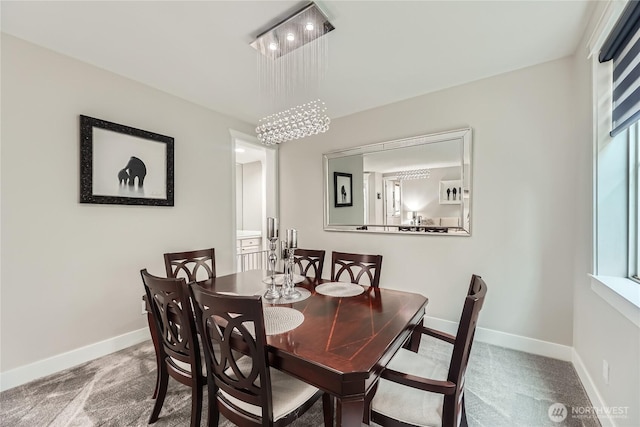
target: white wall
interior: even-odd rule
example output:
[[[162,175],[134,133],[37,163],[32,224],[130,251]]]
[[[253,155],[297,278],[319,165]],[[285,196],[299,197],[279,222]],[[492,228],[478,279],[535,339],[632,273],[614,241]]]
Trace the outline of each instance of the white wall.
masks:
[[[235,181],[236,203],[236,229],[240,230],[244,229],[243,222],[243,165],[238,163],[235,166]]]
[[[2,148],[1,169],[2,237],[1,368],[3,372],[84,346],[147,327],[146,320],[141,314],[142,285],[138,270],[147,267],[153,274],[164,275],[163,252],[215,247],[219,275],[232,272],[235,232],[233,227],[232,182],[234,176],[229,127],[251,134],[253,126],[211,111],[149,87],[3,34],[2,39]],[[175,207],[89,205],[79,203],[79,114],[87,115],[175,137]]]
[[[339,251],[383,254],[384,258],[381,274],[381,286],[419,292],[429,297],[428,316],[455,321],[459,319],[462,301],[472,273],[481,274],[490,288],[484,310],[480,317],[480,326],[517,335],[571,346],[573,329],[574,221],[589,212],[576,207],[576,189],[590,184],[581,180],[582,165],[576,165],[575,152],[584,141],[578,141],[574,110],[575,99],[571,59],[562,59],[434,93],[335,120],[326,134],[282,144],[280,170],[282,227],[299,229],[300,246]],[[388,235],[322,231],[322,152],[435,132],[464,128],[472,127],[474,139],[472,237]],[[297,201],[298,194],[307,194],[304,204]],[[324,278],[330,275],[330,263],[325,264]]]

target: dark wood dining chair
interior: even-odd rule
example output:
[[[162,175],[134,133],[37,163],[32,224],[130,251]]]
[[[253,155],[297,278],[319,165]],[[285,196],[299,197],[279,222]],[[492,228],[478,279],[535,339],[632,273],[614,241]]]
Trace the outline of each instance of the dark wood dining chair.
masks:
[[[331,425],[333,420],[333,408],[330,396],[310,385],[278,370],[269,367],[263,307],[260,296],[236,296],[210,293],[193,283],[191,289],[197,324],[203,345],[207,367],[208,401],[209,405],[208,426],[217,426],[220,413],[237,426],[283,426],[291,423],[305,412],[322,396],[324,407],[325,425]]]
[[[164,253],[164,258],[166,274],[168,278],[175,278],[184,277],[188,283],[198,280],[203,280],[210,279],[216,276],[215,253],[215,248],[169,253]],[[160,377],[162,361],[160,358],[159,346],[160,348],[160,339],[155,333],[155,329],[152,325],[152,318],[151,313],[147,313],[147,318],[150,328],[152,341],[156,351],[157,374],[155,390],[154,389],[153,398],[157,398],[160,386]]]
[[[444,341],[453,345],[452,355],[448,367],[413,351],[402,348],[394,356],[383,371],[370,404],[370,414],[365,414],[365,422],[369,423],[369,419],[382,426],[439,426],[448,427],[467,426],[464,397],[465,374],[476,328],[477,320],[487,292],[487,286],[480,276],[473,275],[470,288],[465,300],[456,336],[422,326],[418,326],[421,334],[428,335]]]
[[[203,395],[203,389],[206,383],[206,379],[202,372],[202,364],[193,310],[191,302],[189,289],[184,278],[162,278],[151,275],[143,268],[141,275],[145,290],[148,304],[152,313],[153,324],[156,336],[161,338],[159,344],[156,348],[157,358],[160,362],[158,366],[159,387],[156,388],[157,395],[149,421],[150,424],[157,421],[166,396],[169,377],[191,388],[192,401],[191,412],[191,427],[200,426]]]
[[[317,283],[321,278],[324,264],[325,250],[296,249],[294,255],[294,262],[295,266],[294,271],[297,269],[300,275],[312,278]]]
[[[336,252],[332,252],[331,281],[340,281],[348,276],[349,282],[359,284],[367,284],[373,287],[379,287],[380,273],[383,258],[382,255],[372,255]],[[364,277],[368,278],[369,283],[361,283]]]
[[[167,277],[177,278],[180,277],[185,277],[188,283],[212,278],[216,276],[215,253],[215,248],[187,251],[183,252],[165,253],[164,258],[166,273]]]

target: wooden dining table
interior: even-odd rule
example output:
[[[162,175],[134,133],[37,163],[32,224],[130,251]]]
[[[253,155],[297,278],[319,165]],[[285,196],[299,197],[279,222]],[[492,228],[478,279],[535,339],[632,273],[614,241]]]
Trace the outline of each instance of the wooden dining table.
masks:
[[[381,371],[395,353],[408,339],[414,326],[423,318],[428,299],[418,294],[389,289],[364,286],[364,292],[358,296],[344,297],[327,296],[315,292],[316,283],[309,279],[295,285],[311,291],[311,296],[304,300],[283,305],[300,311],[304,316],[304,322],[294,329],[281,334],[266,336],[271,367],[284,371],[336,397],[337,426],[361,426],[365,407],[365,397],[377,381]],[[213,278],[198,283],[205,289],[217,292],[230,292],[242,295],[253,295],[263,293],[268,287],[262,280],[269,275],[265,270],[253,270]],[[264,306],[269,305],[268,300],[263,300]]]

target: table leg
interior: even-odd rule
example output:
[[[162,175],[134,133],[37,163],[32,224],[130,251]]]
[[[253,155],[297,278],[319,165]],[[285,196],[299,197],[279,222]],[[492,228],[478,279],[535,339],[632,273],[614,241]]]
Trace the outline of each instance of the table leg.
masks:
[[[419,347],[422,335],[421,329],[424,325],[424,319],[422,319],[414,328],[409,339],[402,347],[410,350],[414,352],[418,352]]]
[[[364,396],[360,398],[350,399],[337,399],[337,416],[336,423],[337,427],[345,427],[362,426],[364,410]]]

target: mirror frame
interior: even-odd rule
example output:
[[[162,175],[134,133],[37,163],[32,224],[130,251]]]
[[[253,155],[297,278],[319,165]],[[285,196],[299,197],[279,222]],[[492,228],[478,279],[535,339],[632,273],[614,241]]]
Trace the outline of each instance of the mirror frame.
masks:
[[[472,175],[472,154],[473,150],[472,135],[472,129],[469,127],[450,131],[421,135],[400,139],[376,143],[345,149],[335,150],[323,154],[323,198],[324,202],[323,219],[325,231],[343,231],[361,233],[380,233],[410,235],[471,236],[471,224],[473,217],[471,210],[473,202]],[[447,232],[437,231],[429,231],[427,226],[414,227],[407,226],[376,224],[329,224],[329,214],[331,205],[329,186],[333,182],[329,176],[329,160],[336,158],[384,151],[388,150],[449,141],[460,140],[460,179],[463,183],[468,178],[469,199],[463,198],[460,204],[460,218],[462,226],[455,232],[449,233],[447,228]],[[464,218],[465,206],[468,207],[469,222],[466,229]],[[464,164],[468,159],[468,171],[465,171]]]

